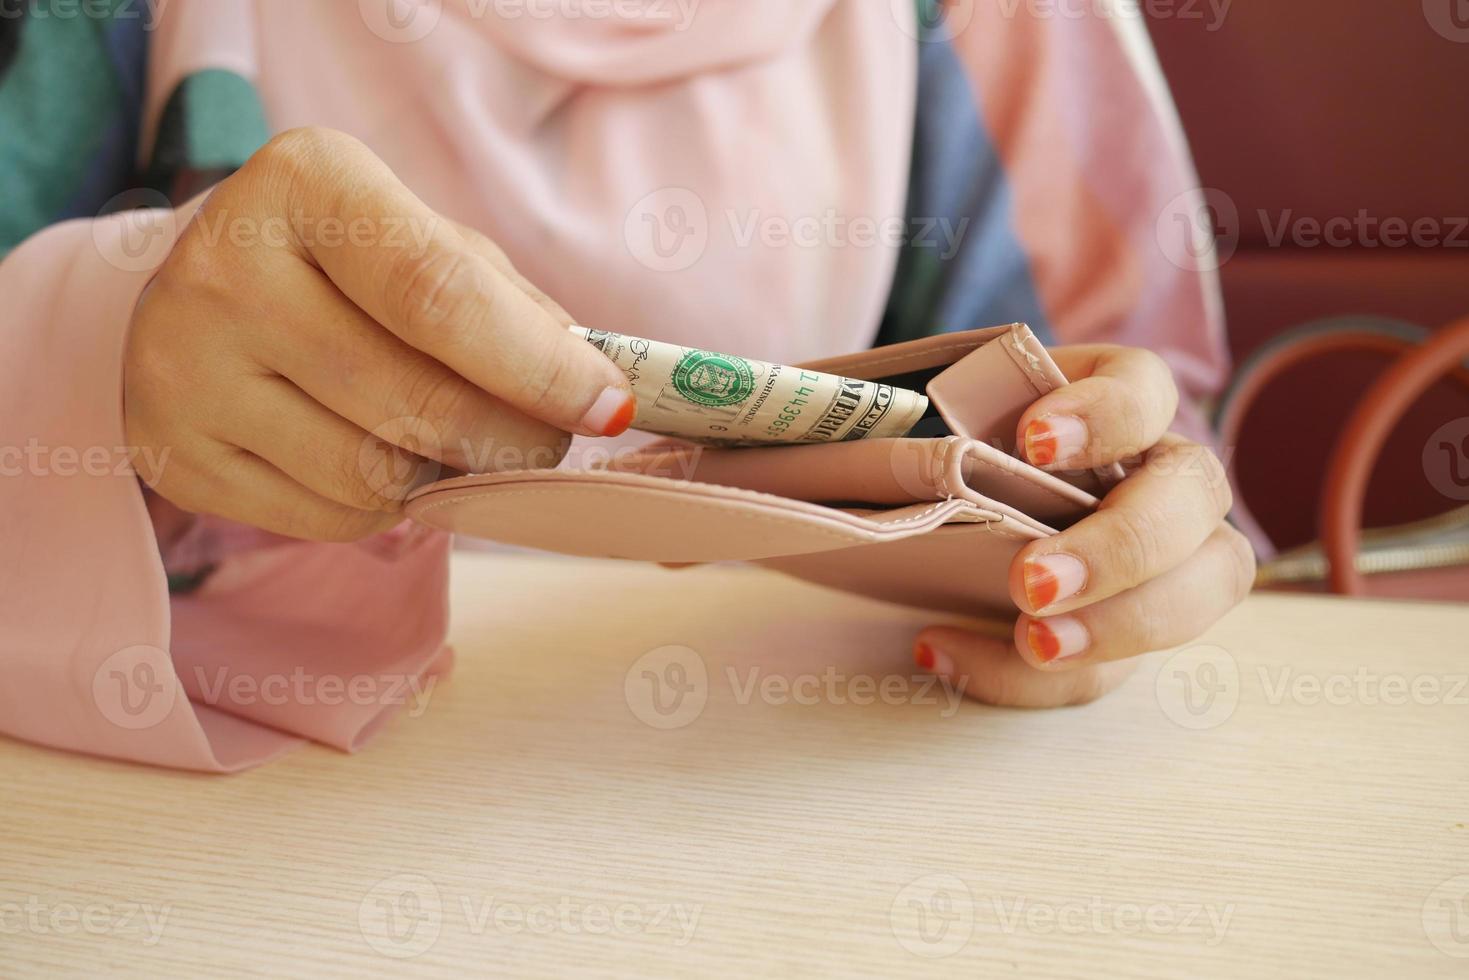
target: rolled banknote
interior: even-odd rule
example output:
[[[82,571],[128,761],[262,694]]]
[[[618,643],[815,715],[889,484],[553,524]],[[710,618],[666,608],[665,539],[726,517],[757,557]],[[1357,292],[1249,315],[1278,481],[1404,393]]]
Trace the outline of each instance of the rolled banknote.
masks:
[[[817,443],[904,436],[923,418],[929,399],[908,389],[575,326],[570,330],[594,346],[617,365],[629,379],[637,404],[633,426],[643,431],[724,446],[781,443]]]

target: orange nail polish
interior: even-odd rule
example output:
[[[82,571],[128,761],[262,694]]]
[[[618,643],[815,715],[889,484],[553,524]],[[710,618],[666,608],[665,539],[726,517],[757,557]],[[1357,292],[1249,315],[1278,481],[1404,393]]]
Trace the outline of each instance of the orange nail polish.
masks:
[[[635,397],[625,388],[608,386],[597,398],[581,420],[582,429],[585,433],[603,436],[617,436],[626,431],[633,422],[636,411]]]
[[[1059,579],[1049,568],[1037,561],[1027,561],[1024,566],[1024,587],[1028,600],[1033,610],[1041,610],[1055,602],[1058,596],[1060,586]]]
[[[1027,633],[1027,642],[1033,654],[1043,663],[1048,663],[1056,659],[1061,651],[1061,645],[1059,639],[1052,630],[1039,620],[1033,620],[1028,624]]]
[[[919,666],[925,670],[933,670],[936,660],[933,650],[926,644],[919,643],[915,649],[915,661]]]
[[[1042,664],[1049,665],[1056,661],[1067,661],[1084,657],[1092,645],[1090,635],[1086,627],[1076,616],[1062,615],[1039,619],[1029,619],[1026,630],[1026,642],[1035,658]]]
[[[1060,601],[1067,600],[1081,593],[1087,584],[1089,573],[1086,563],[1075,555],[1063,552],[1055,552],[1028,558],[1023,564],[1023,582],[1027,599],[1033,612],[1040,612]]]
[[[1058,439],[1047,422],[1039,420],[1030,422],[1026,429],[1025,438],[1026,456],[1034,466],[1048,466],[1056,461],[1058,450]]]
[[[631,425],[634,419],[636,410],[636,400],[629,397],[613,416],[604,431],[604,436],[613,437],[623,434]]]

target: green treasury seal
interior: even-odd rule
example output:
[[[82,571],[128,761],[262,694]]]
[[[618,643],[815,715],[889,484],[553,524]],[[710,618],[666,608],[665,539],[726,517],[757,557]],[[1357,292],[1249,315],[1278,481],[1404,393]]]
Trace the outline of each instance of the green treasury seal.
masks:
[[[677,364],[672,379],[677,392],[692,403],[712,407],[724,407],[739,404],[752,393],[754,386],[753,372],[748,362],[740,357],[696,350],[684,354]]]

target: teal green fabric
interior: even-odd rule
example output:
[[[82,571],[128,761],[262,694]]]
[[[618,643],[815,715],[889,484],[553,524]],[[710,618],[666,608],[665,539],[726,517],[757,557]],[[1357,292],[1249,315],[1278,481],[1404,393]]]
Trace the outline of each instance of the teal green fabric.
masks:
[[[147,182],[152,187],[166,192],[184,170],[229,172],[237,169],[269,139],[269,129],[256,90],[247,80],[231,72],[210,69],[187,77],[173,93],[162,114]]]
[[[210,183],[240,167],[269,137],[269,129],[257,92],[247,80],[230,72],[208,69],[185,78],[165,103],[148,165],[140,171],[138,141],[142,121],[147,44],[151,36],[134,0],[91,0],[93,15],[8,17],[3,24],[14,52],[0,79],[0,257],[37,231],[71,217],[91,217],[150,198],[125,192],[148,189],[176,198],[176,191],[196,188],[205,174]]]
[[[0,87],[0,211],[0,255],[65,212],[106,140],[109,124],[124,111],[123,97],[103,37],[104,24],[95,18],[27,18],[16,55]]]

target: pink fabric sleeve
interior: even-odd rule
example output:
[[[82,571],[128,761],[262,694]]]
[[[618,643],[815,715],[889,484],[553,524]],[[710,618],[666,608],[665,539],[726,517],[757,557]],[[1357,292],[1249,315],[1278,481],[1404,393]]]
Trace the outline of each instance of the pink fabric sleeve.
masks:
[[[1165,358],[1176,374],[1184,401],[1175,428],[1208,445],[1214,441],[1199,404],[1219,392],[1229,372],[1222,303],[1212,247],[1189,241],[1187,218],[1200,214],[1205,202],[1174,106],[1141,19],[1095,15],[1071,17],[1010,16],[990,5],[978,5],[973,26],[955,40],[1012,185],[1017,231],[1030,259],[1040,298],[1061,343],[1109,342],[1149,348]]]
[[[178,217],[168,210],[56,225],[29,239],[0,263],[0,293],[4,306],[0,366],[0,665],[0,732],[53,747],[179,768],[223,772],[260,764],[310,739],[352,752],[399,709],[420,710],[451,658],[446,647],[448,536],[407,525],[361,545],[322,545],[269,537],[215,520],[199,524],[234,542],[199,589],[172,601],[148,504],[132,470],[122,414],[122,358],[130,311],[174,240]]]

